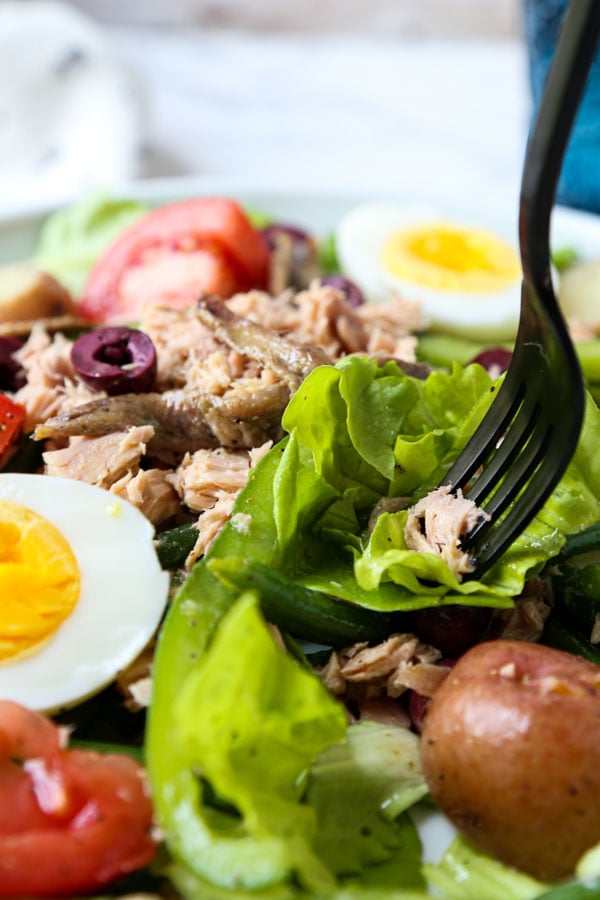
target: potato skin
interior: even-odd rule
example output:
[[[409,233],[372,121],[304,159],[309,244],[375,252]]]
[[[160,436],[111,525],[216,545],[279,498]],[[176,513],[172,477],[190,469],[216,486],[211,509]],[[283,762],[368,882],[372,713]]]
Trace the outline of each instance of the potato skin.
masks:
[[[600,667],[571,655],[545,646],[518,641],[498,640],[477,645],[462,656],[434,695],[422,731],[421,752],[424,772],[433,799],[465,837],[487,853],[547,883],[570,875],[583,852],[600,840]]]

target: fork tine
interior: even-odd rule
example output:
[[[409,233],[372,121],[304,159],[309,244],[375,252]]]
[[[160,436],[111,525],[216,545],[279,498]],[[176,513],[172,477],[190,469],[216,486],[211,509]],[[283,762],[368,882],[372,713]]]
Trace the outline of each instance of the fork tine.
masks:
[[[489,524],[498,519],[510,504],[516,499],[521,503],[520,493],[536,471],[544,456],[555,428],[550,424],[540,422],[540,426],[533,431],[519,454],[510,466],[503,481],[498,489],[483,507],[491,518]],[[473,538],[480,538],[486,523],[482,523],[477,532],[473,532]]]
[[[530,469],[526,474],[525,482],[526,486],[517,502],[500,521],[484,522],[480,529],[474,530],[469,537],[469,541],[477,539],[478,545],[473,557],[475,570],[469,577],[478,577],[477,573],[487,569],[495,562],[522,531],[544,504],[547,497],[559,479],[554,467],[540,465],[544,452],[546,438],[542,435],[542,440],[537,442],[537,468],[532,477]],[[491,527],[487,538],[481,534],[489,523]],[[556,432],[551,436],[561,438]]]
[[[441,484],[449,486],[452,491],[463,488],[467,485],[489,455],[490,451],[499,441],[523,400],[524,394],[524,385],[514,387],[509,381],[509,371],[501,388],[490,409],[486,414],[467,444],[444,478]]]
[[[486,466],[474,483],[466,492],[466,496],[478,505],[491,492],[522,452],[526,442],[533,433],[540,415],[541,407],[538,398],[530,393],[526,393],[525,397],[514,418],[511,422],[506,435]]]

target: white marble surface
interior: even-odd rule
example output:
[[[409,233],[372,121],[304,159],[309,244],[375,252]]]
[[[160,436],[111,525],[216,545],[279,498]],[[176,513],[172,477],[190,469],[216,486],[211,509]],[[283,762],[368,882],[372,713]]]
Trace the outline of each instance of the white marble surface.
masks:
[[[413,193],[463,193],[504,195],[517,190],[530,110],[523,49],[519,41],[410,41],[382,36],[352,36],[144,30],[123,27],[110,29],[118,51],[141,86],[145,100],[145,153],[140,165],[143,175],[193,174],[242,177],[295,187],[310,184]]]
[[[98,29],[115,65],[125,72],[137,130],[136,149],[110,177],[98,146],[96,160],[87,145],[86,171],[103,183],[125,177],[199,176],[225,178],[285,188],[349,188],[383,195],[390,191],[416,197],[473,198],[478,204],[516,202],[529,113],[529,97],[524,49],[518,35],[502,38],[414,38],[380,33],[353,33],[218,29],[179,25],[117,24],[99,20],[91,24]],[[127,137],[110,114],[103,114],[103,134],[116,148]],[[19,194],[25,206],[32,206],[26,183]]]

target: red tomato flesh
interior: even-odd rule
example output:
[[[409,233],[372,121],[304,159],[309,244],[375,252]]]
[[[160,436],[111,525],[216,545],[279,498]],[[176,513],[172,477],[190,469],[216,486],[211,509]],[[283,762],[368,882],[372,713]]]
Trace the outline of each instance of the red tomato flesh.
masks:
[[[20,434],[25,416],[25,408],[14,402],[4,394],[0,392],[0,465],[4,456]]]
[[[81,314],[95,323],[135,321],[142,307],[151,304],[161,304],[176,308],[193,305],[201,291],[228,297],[237,292],[266,287],[269,271],[270,253],[265,240],[236,202],[222,198],[200,198],[170,204],[153,210],[123,233],[97,262],[89,277],[80,305]]]
[[[0,897],[62,897],[96,890],[152,861],[156,852],[156,843],[152,833],[152,806],[146,791],[143,768],[127,756],[63,749],[60,730],[48,719],[9,701],[0,702]]]

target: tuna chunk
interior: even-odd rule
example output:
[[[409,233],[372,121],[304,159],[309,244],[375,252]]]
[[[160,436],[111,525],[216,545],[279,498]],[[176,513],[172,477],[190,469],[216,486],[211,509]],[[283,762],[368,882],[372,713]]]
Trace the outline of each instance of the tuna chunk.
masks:
[[[94,438],[79,437],[73,438],[65,448],[44,452],[43,457],[48,475],[71,478],[108,489],[127,474],[138,470],[140,461],[145,452],[147,443],[153,436],[153,427],[145,426]]]
[[[169,480],[170,471],[161,469],[153,468],[148,470],[140,469],[135,474],[129,473],[110,487],[111,492],[130,502],[144,514],[148,520],[155,525],[159,525],[175,517],[180,511],[180,499],[175,489]]]
[[[383,697],[397,698],[408,689],[414,689],[427,695],[432,694],[448,672],[444,667],[434,666],[441,656],[437,649],[420,641],[413,633],[392,635],[384,641],[374,646],[363,643],[358,643],[332,654],[320,673],[323,682],[334,695],[350,699],[360,705],[365,701]]]
[[[408,547],[412,550],[437,554],[446,562],[457,579],[473,570],[473,564],[468,553],[461,549],[461,541],[487,514],[473,502],[463,497],[462,492],[452,493],[446,485],[431,492],[409,510],[404,535]]]
[[[185,504],[190,510],[201,512],[214,506],[220,493],[225,492],[236,495],[246,483],[250,466],[250,457],[246,451],[233,452],[221,448],[214,450],[199,450],[191,455],[187,455],[174,474],[169,476],[169,480],[174,486]]]

